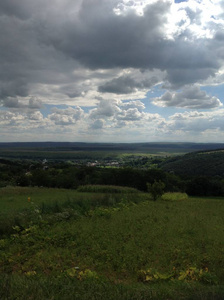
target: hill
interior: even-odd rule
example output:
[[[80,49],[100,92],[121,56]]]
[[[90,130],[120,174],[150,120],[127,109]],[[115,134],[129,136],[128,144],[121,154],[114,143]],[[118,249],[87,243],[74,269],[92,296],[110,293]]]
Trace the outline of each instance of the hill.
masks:
[[[72,142],[15,142],[11,143],[0,143],[0,158],[19,159],[27,159],[36,160],[40,159],[57,160],[80,160],[90,159],[94,161],[96,160],[105,159],[115,160],[120,159],[122,154],[131,154],[144,156],[149,155],[156,155],[162,157],[184,154],[191,152],[199,151],[212,150],[220,148],[224,148],[224,144],[222,143],[217,144],[211,143],[167,143],[163,142],[133,143],[94,143]]]
[[[169,172],[173,172],[178,175],[195,176],[224,176],[224,149],[217,149],[219,150],[205,151],[195,152],[186,154],[186,155],[174,157],[164,161],[160,166],[165,171]]]
[[[194,151],[209,150],[215,149],[219,148],[224,147],[224,143],[199,143],[175,142],[156,142],[134,143],[95,143],[73,142],[13,142],[9,143],[0,143],[0,149],[28,149],[51,150],[66,151],[64,150],[83,151],[131,151],[150,151],[180,152],[185,153]]]

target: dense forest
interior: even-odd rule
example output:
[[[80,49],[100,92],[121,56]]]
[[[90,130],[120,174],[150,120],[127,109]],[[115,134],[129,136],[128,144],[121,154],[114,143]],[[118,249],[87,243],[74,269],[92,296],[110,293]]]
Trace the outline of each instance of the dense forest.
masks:
[[[195,152],[187,154],[182,156],[178,156],[165,160],[160,166],[164,170],[169,172],[172,171],[179,175],[192,176],[198,176],[202,175],[209,176],[224,176],[224,150],[212,150],[214,151],[209,151]]]

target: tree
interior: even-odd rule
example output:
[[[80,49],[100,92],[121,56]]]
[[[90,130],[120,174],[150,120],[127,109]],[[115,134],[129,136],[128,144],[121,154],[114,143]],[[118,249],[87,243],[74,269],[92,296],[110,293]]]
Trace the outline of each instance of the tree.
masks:
[[[153,184],[147,183],[147,188],[148,192],[152,195],[153,200],[155,201],[160,197],[162,196],[164,192],[165,185],[162,181],[158,180],[160,181],[154,181],[154,183]]]

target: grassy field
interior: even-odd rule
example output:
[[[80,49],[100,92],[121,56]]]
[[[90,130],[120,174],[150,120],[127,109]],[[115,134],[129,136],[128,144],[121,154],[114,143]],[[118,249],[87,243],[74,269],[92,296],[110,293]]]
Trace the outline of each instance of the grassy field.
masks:
[[[26,187],[8,187],[0,189],[0,209],[1,213],[6,213],[4,212],[12,213],[20,210],[26,208],[30,208],[32,203],[39,206],[43,203],[50,203],[54,204],[56,203],[61,204],[71,199],[75,201],[84,201],[88,198],[93,200],[96,199],[96,201],[103,198],[107,198],[108,194],[106,193],[104,186],[83,186],[85,187],[80,186],[78,189],[82,191],[80,193],[74,190],[62,189],[56,189],[33,187],[32,188]],[[114,193],[118,193],[125,194],[126,190],[129,193],[137,192],[137,190],[130,188],[114,187],[106,186],[107,191]],[[98,189],[98,195],[91,193],[93,192],[97,192]],[[84,192],[87,191],[87,193]]]
[[[87,192],[38,188],[7,188],[0,189],[0,234],[0,299],[189,299],[224,299],[224,199],[217,199],[189,198],[184,194],[164,195],[162,199],[155,202],[151,200],[148,194],[140,193],[132,193],[128,190],[121,193],[112,191],[108,192],[99,188],[99,192]]]

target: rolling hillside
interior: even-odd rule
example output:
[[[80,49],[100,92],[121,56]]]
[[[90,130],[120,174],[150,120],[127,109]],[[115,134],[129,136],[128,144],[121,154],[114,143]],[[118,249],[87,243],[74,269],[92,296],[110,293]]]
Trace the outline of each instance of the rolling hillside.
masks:
[[[217,149],[219,150],[206,151],[189,153],[183,156],[174,157],[167,160],[162,163],[161,166],[162,169],[168,172],[173,172],[178,175],[194,176],[198,176],[202,175],[207,176],[224,176],[224,149]]]

